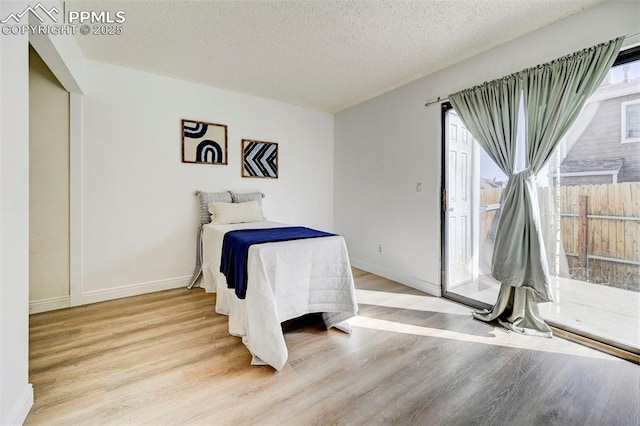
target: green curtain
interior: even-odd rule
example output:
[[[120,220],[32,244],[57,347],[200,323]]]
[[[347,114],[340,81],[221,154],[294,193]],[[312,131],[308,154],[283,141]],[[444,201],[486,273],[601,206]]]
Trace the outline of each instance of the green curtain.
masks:
[[[515,170],[518,123],[518,112],[522,90],[520,80],[517,76],[510,76],[505,78],[487,83],[449,96],[450,101],[462,120],[478,142],[492,159],[508,177]]]
[[[473,313],[475,318],[485,321],[498,320],[502,325],[519,333],[549,337],[553,334],[539,313],[537,303],[554,301],[550,287],[546,252],[541,231],[536,182],[536,175],[547,162],[557,145],[576,119],[589,97],[603,80],[616,57],[623,41],[622,37],[533,68],[525,70],[511,76],[451,95],[449,99],[472,134],[509,178],[501,200],[502,210],[495,239],[492,263],[492,276],[502,283],[497,301],[491,310]],[[514,172],[518,108],[520,92],[524,99],[526,133],[525,146],[527,161],[525,169]]]
[[[526,116],[527,161],[534,174],[539,172],[549,159],[558,143],[578,117],[588,99],[601,83],[610,69],[618,54],[625,38],[621,37],[607,43],[598,45],[552,62],[519,73],[522,79]]]

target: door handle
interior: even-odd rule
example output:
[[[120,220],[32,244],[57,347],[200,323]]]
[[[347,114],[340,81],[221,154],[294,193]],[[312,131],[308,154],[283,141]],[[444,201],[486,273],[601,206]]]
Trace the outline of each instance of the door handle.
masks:
[[[448,201],[447,192],[446,188],[443,188],[442,193],[442,210],[443,212],[447,212],[448,210]]]

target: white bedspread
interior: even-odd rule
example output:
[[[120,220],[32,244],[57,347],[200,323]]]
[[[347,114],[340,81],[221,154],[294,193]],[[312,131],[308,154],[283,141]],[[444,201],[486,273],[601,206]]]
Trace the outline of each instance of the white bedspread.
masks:
[[[283,227],[288,225],[272,222],[256,222],[243,224],[223,225],[208,224],[203,227],[203,277],[201,285],[207,292],[217,292],[216,312],[229,316],[229,333],[240,337],[253,356],[252,364],[267,364],[279,370],[286,364],[288,353],[280,323],[309,313],[322,312],[326,326],[349,332],[351,327],[344,321],[357,313],[354,284],[345,242],[341,236],[334,236],[254,245],[250,247],[247,262],[248,276],[246,298],[242,300],[237,298],[233,289],[228,289],[224,275],[219,272],[224,233],[232,230]]]

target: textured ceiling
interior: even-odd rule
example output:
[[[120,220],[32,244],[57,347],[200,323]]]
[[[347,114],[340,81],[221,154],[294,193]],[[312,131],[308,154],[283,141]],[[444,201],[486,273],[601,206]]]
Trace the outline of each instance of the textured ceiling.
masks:
[[[79,45],[86,58],[295,104],[330,112],[336,112],[518,37],[594,5],[603,0],[495,0],[349,1],[317,0],[237,1],[66,1],[66,10],[122,10],[127,13],[122,36],[76,35]]]

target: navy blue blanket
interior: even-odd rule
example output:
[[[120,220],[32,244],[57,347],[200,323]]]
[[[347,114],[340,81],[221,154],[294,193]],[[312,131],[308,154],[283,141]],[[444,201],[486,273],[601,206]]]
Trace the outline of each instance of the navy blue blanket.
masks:
[[[336,235],[304,227],[281,227],[279,228],[253,229],[230,231],[224,235],[221,258],[220,271],[226,277],[228,288],[234,288],[238,298],[244,299],[246,295],[247,281],[247,262],[249,246],[255,244],[332,236]]]

